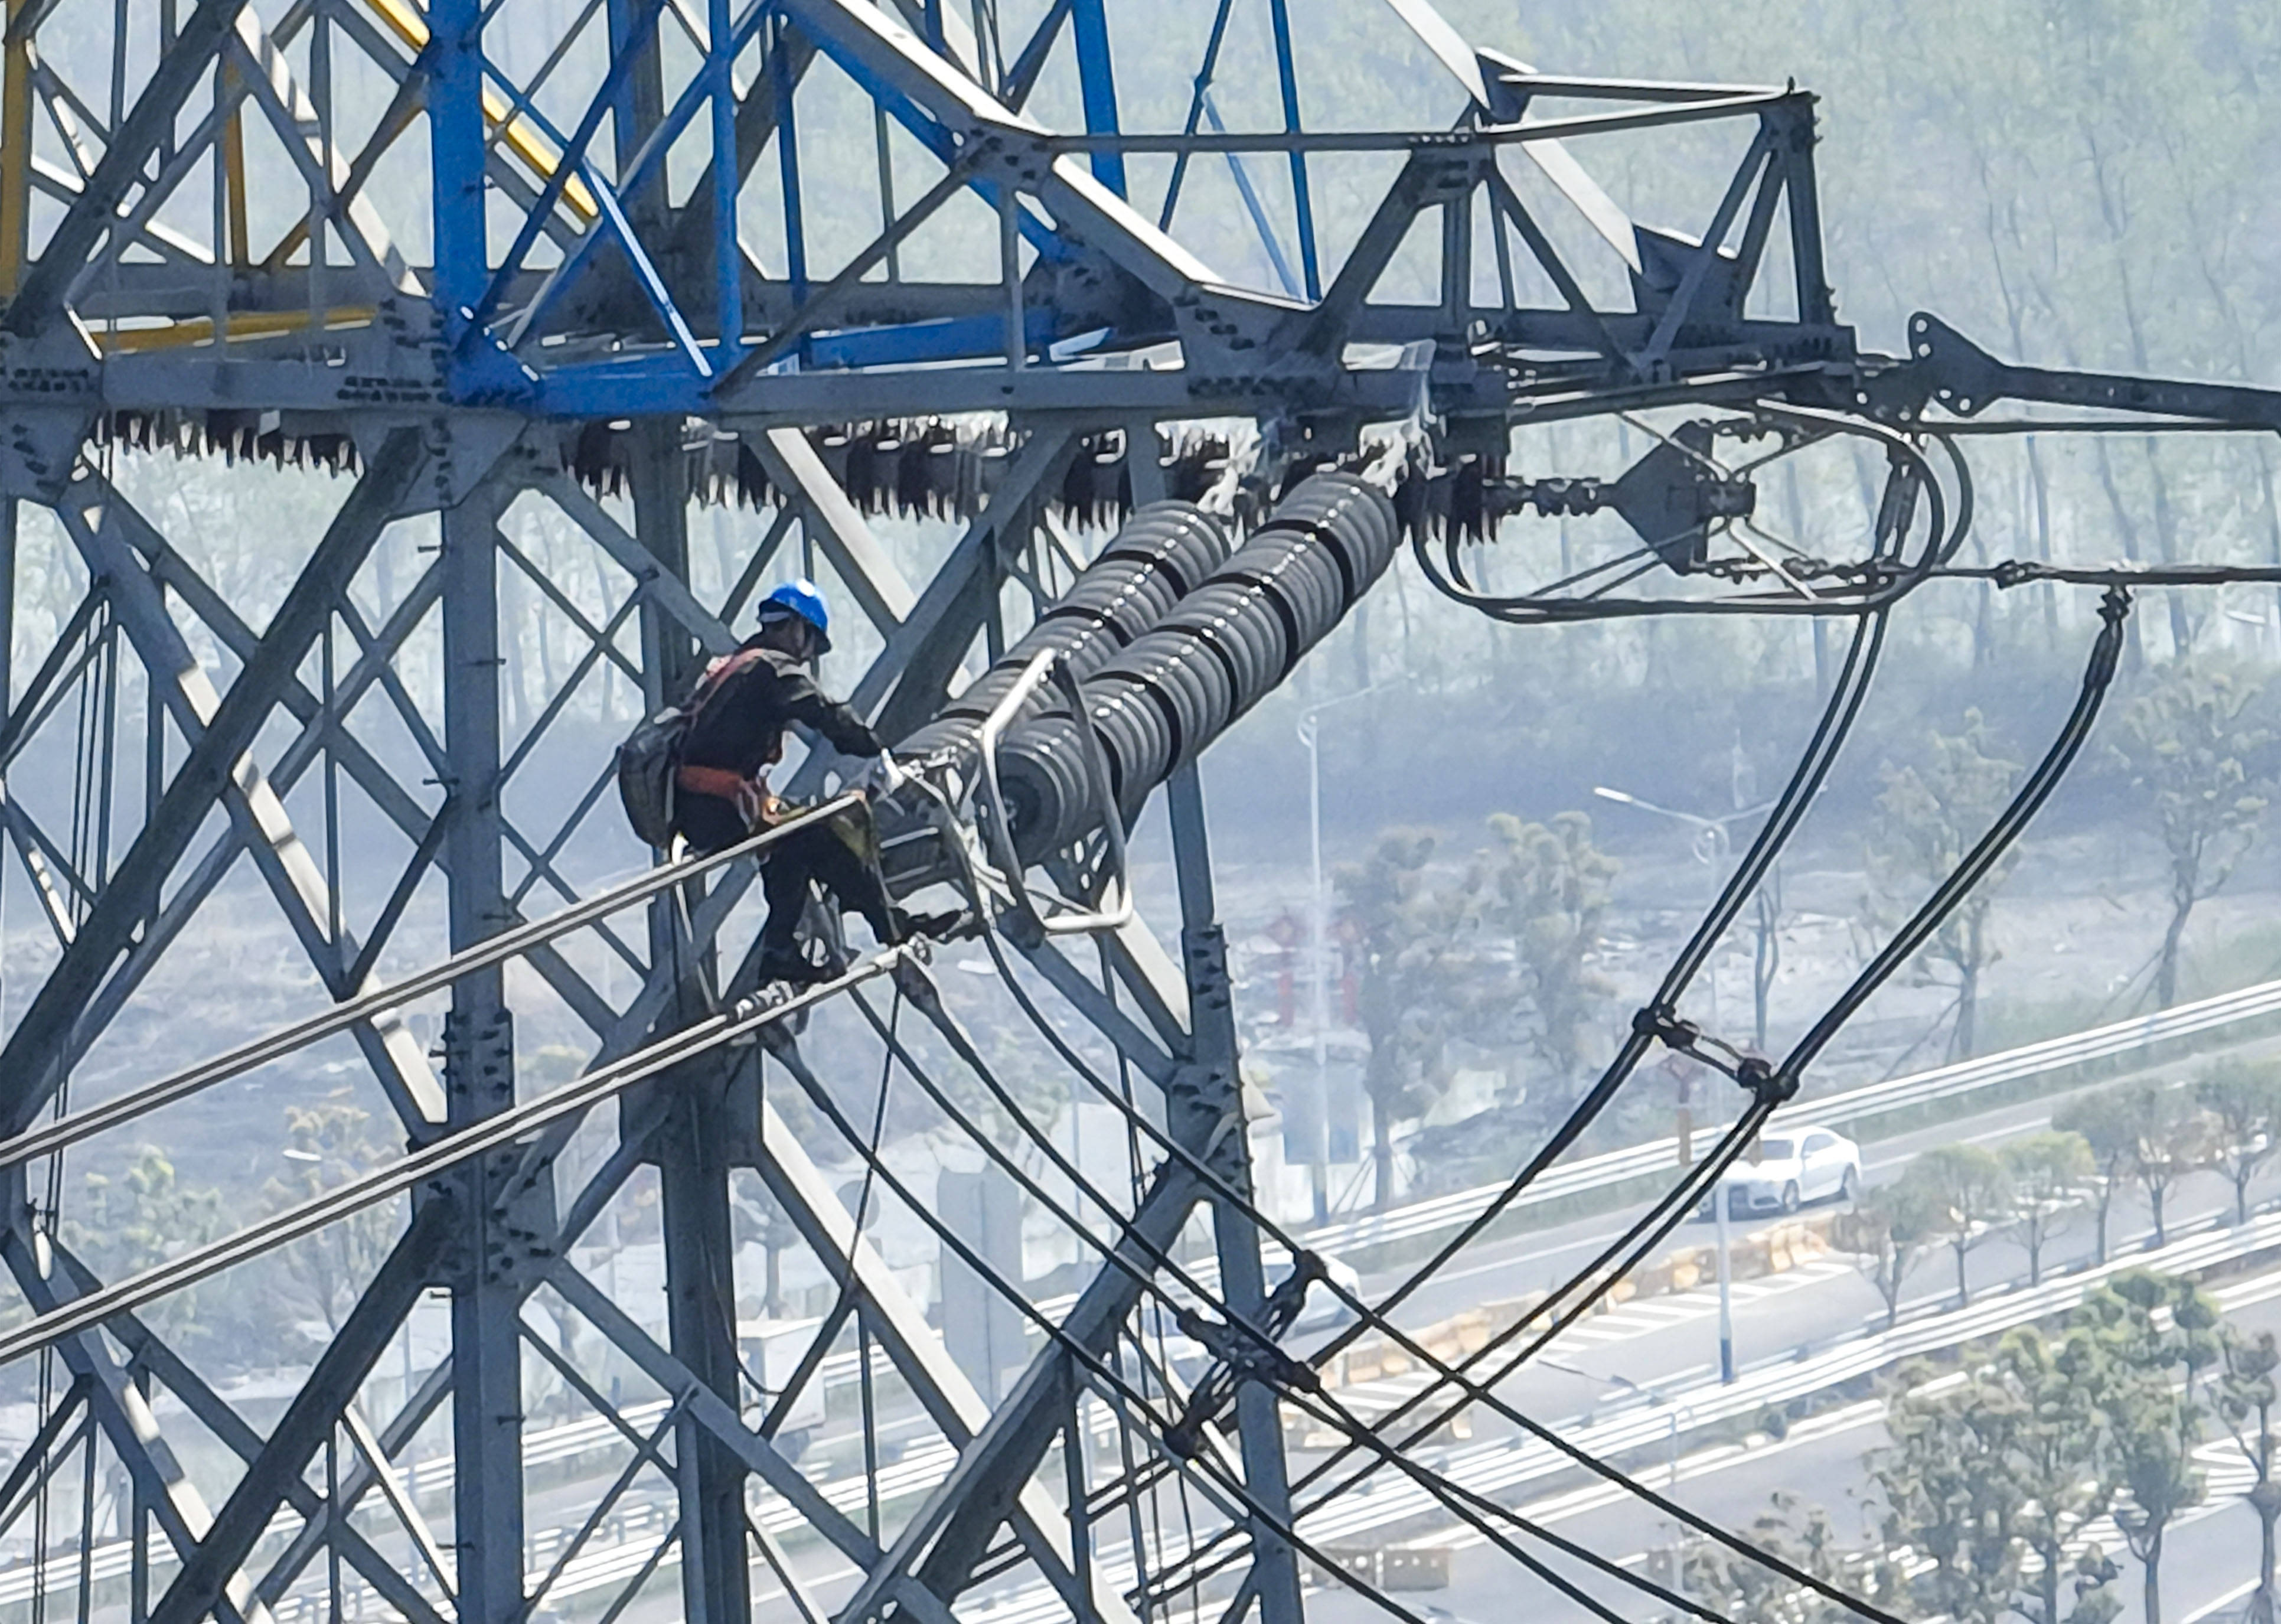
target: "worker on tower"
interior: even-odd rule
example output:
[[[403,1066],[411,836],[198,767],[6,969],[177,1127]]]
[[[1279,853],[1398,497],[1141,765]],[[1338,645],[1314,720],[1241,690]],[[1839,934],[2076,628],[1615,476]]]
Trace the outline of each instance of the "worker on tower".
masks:
[[[846,756],[877,758],[865,777],[877,793],[893,788],[898,773],[881,740],[853,709],[824,695],[805,669],[830,647],[828,604],[813,583],[802,578],[777,588],[759,607],[757,629],[738,651],[714,661],[698,684],[680,746],[674,802],[676,830],[697,854],[722,850],[795,815],[769,789],[768,772],[780,760],[786,727],[802,723]],[[784,838],[765,850],[762,881],[769,912],[761,937],[758,971],[761,981],[809,985],[831,977],[834,968],[802,953],[796,934],[813,883],[821,885],[830,904],[861,914],[883,947],[941,932],[956,923],[959,915],[914,915],[892,903],[881,878],[876,833],[868,803],[861,803]]]

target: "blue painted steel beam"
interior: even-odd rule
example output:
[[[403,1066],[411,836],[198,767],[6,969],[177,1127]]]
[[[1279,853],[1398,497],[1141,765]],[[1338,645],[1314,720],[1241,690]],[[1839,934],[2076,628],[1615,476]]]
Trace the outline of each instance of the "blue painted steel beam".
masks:
[[[871,70],[861,54],[825,30],[814,31],[814,43],[879,106],[946,165],[955,162],[961,152],[957,138],[929,112]],[[1019,213],[1019,228],[1025,240],[1040,258],[1055,264],[1071,259],[1074,251],[1025,203]],[[1000,207],[997,185],[986,180],[977,180],[970,189],[996,213]]]
[[[1071,7],[1072,0],[1055,0],[1007,72],[1001,98],[1017,111],[1025,105]]]
[[[707,0],[707,72],[714,174],[720,179],[712,190],[713,211],[715,332],[723,351],[722,371],[733,365],[735,353],[742,350],[742,282],[744,261],[738,240],[737,209],[738,166],[733,64],[741,47],[731,24],[729,0]]]
[[[1191,100],[1183,128],[1184,135],[1195,135],[1202,120],[1232,13],[1233,0],[1219,0],[1201,64],[1193,83]],[[1190,154],[1184,150],[1175,156],[1171,174],[1160,213],[1159,226],[1162,230],[1170,228],[1185,179]]]
[[[429,42],[426,49],[432,191],[431,206],[435,301],[443,312],[447,334],[461,328],[483,299],[489,274],[485,226],[485,144],[482,103],[483,75],[481,0],[432,0],[429,9]]]
[[[1305,153],[1295,148],[1289,158],[1305,295],[1310,301],[1321,298],[1321,281]],[[1286,132],[1296,133],[1303,128],[1287,0],[1269,0]]]
[[[623,116],[628,84],[638,55],[629,50],[615,50],[609,69],[568,141],[513,244],[490,282],[476,312],[478,321],[488,321],[497,311],[507,288],[521,271],[529,251],[544,228],[544,220],[558,202],[573,175],[591,184],[594,180],[585,157],[606,114]],[[664,0],[645,0],[642,9],[645,22],[653,26]]]
[[[1103,0],[1074,0],[1071,15],[1086,133],[1115,135],[1120,132],[1117,89]],[[1092,171],[1096,179],[1120,197],[1127,196],[1126,174],[1122,153],[1099,151],[1092,155]]]
[[[1261,241],[1284,293],[1296,298],[1301,290],[1264,204],[1251,180],[1241,154],[1231,151],[1225,155],[1241,199]],[[1223,132],[1226,127],[1208,93],[1201,98],[1205,115],[1215,132]]]
[[[881,328],[823,333],[811,340],[811,367],[862,367],[1001,356],[1006,352],[1006,317],[994,313]],[[1067,336],[1052,310],[1032,307],[1025,311],[1025,334],[1030,350],[1040,350]]]
[[[715,84],[727,82],[727,64],[752,39],[768,13],[758,4],[752,6],[741,26],[725,27],[726,0],[712,0],[725,20],[719,37],[725,43],[710,55],[721,58],[717,74],[713,67],[692,78],[654,129],[646,137],[633,166],[615,188],[584,161],[600,98],[592,106],[575,142],[581,179],[595,197],[601,216],[572,248],[562,267],[550,279],[519,325],[519,334],[530,331],[579,276],[594,250],[607,237],[616,241],[628,256],[638,284],[667,329],[684,348],[701,374],[710,367],[698,354],[688,324],[625,209],[626,201],[641,194],[661,173],[669,151],[701,104],[711,99],[715,107],[713,136],[719,144],[723,97],[715,94]],[[741,256],[735,246],[735,190],[715,189],[716,234],[721,228],[720,214],[726,213],[727,251],[736,262],[726,269],[738,278],[727,285],[731,295],[741,288]],[[496,285],[502,290],[544,224],[545,211],[535,208]],[[726,103],[730,162],[734,165],[734,101]],[[731,298],[731,320],[741,327],[741,298]],[[637,58],[623,55],[613,65],[613,77]],[[723,337],[733,344],[736,332],[727,331]]]
[[[605,116],[627,117],[631,71],[661,13],[662,0],[629,0],[610,8],[614,49],[610,68],[573,129],[561,132],[533,109],[525,115],[562,153],[508,250],[495,267],[482,251],[458,257],[465,269],[437,284],[460,288],[458,307],[474,310],[478,329],[492,321],[574,176],[595,197],[599,213],[518,321],[515,337],[539,329],[548,313],[596,272],[593,253],[607,240],[625,251],[634,282],[682,356],[679,367],[658,356],[603,363],[544,387],[497,346],[469,345],[464,322],[458,336],[452,392],[463,402],[493,404],[533,398],[549,413],[613,410],[597,402],[615,379],[661,409],[704,409],[703,379],[724,374],[741,348],[744,256],[737,238],[736,194],[717,189],[711,213],[710,276],[723,345],[700,342],[634,227],[625,201],[657,182],[666,153],[701,105],[709,104],[717,173],[733,173],[734,105],[731,66],[763,23],[787,26],[773,6],[752,0],[741,18],[723,29],[729,0],[707,0],[713,31],[723,41],[644,142],[638,159],[614,184],[595,169],[589,154]],[[929,362],[988,355],[1004,344],[1003,317],[904,324],[867,335],[839,333],[809,347],[815,364],[833,367]],[[797,125],[781,57],[772,47],[766,66],[776,89],[789,282],[796,297],[804,297],[809,282]],[[1038,30],[1048,40],[1063,15],[1073,17],[1080,32],[1092,130],[1116,134],[1118,127],[1102,0],[1061,0]],[[873,80],[853,56],[831,53],[889,114],[938,156],[955,161],[962,144],[950,130],[891,85]],[[1070,259],[1072,248],[1024,200],[1019,228],[1036,252],[1051,262]],[[1025,334],[1040,344],[1068,336],[1049,312],[1025,321]],[[470,155],[483,151],[480,80],[465,95],[472,111]],[[1122,157],[1102,154],[1094,165],[1105,185],[1122,191]],[[529,99],[476,51],[476,67],[520,105]],[[999,184],[984,179],[972,188],[995,211]],[[479,25],[477,0],[456,0]],[[450,184],[438,172],[439,209]],[[462,228],[481,228],[480,206]]]
[[[775,84],[777,111],[776,137],[778,154],[787,276],[796,301],[804,302],[808,293],[804,217],[799,163],[798,122],[793,100],[794,88],[787,70],[783,35],[790,23],[781,17],[777,19],[768,53],[768,66]]]

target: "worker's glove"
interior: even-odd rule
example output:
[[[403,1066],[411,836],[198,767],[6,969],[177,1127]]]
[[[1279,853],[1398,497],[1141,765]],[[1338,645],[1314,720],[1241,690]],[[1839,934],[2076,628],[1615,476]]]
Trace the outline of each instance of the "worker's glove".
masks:
[[[873,800],[883,799],[892,794],[905,780],[906,775],[889,753],[882,751],[864,769],[855,781],[857,786]]]

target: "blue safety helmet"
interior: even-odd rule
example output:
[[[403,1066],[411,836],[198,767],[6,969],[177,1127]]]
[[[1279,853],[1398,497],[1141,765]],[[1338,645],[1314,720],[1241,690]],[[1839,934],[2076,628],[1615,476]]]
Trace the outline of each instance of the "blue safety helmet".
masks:
[[[804,576],[779,586],[770,592],[757,610],[759,621],[763,625],[785,614],[794,615],[808,623],[816,635],[818,653],[829,652],[831,646],[829,632],[829,611],[827,602],[816,585]]]

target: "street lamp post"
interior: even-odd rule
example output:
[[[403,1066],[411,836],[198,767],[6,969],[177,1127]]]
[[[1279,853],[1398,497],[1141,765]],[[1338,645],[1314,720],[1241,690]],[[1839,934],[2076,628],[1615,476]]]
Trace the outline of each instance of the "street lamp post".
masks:
[[[1731,1384],[1736,1380],[1731,1307],[1728,1194],[1722,1183],[1714,1185],[1711,1195],[1716,1228],[1716,1273],[1719,1300],[1718,1327],[1720,1379],[1722,1384]]]
[[[1716,818],[1673,810],[1607,786],[1595,786],[1594,795],[1687,824],[1696,831],[1690,845],[1694,856],[1711,870],[1714,898],[1731,847],[1727,824],[1764,811],[1770,803],[1763,803]],[[1719,1295],[1719,1366],[1721,1383],[1731,1384],[1736,1379],[1731,1306],[1731,1278],[1728,1194],[1722,1181],[1713,1185],[1710,1195],[1717,1233],[1716,1269]],[[1705,962],[1709,976],[1712,1026],[1718,1027],[1716,955]],[[1756,1048],[1765,1048],[1765,1001],[1761,986],[1755,999]],[[1775,924],[1768,909],[1759,910],[1759,958],[1763,963],[1767,947],[1766,938]]]
[[[1679,1438],[1682,1421],[1691,1421],[1691,1411],[1653,1387],[1616,1373],[1609,1377],[1610,1383],[1635,1392],[1651,1402],[1666,1406],[1666,1477],[1664,1492],[1675,1496],[1678,1481]],[[1670,1574],[1673,1590],[1683,1603],[1687,1595],[1683,1568],[1685,1530],[1674,1523]]]
[[[1739,808],[1720,817],[1710,817],[1666,808],[1612,787],[1598,785],[1592,792],[1596,796],[1677,822],[1694,830],[1689,849],[1697,861],[1705,866],[1711,879],[1711,896],[1715,902],[1731,853],[1730,824],[1766,811],[1774,803],[1767,801]],[[1766,960],[1777,923],[1771,910],[1762,906],[1757,912],[1756,927],[1759,937],[1758,956],[1761,963]],[[1765,1000],[1762,993],[1754,998],[1754,1046],[1763,1052],[1767,1043]],[[1713,1027],[1718,1025],[1716,955],[1705,963]]]
[[[1649,1401],[1666,1407],[1667,1434],[1667,1469],[1666,1489],[1674,1488],[1677,1482],[1678,1440],[1682,1421],[1691,1420],[1691,1410],[1653,1386],[1641,1383],[1618,1373],[1601,1379],[1604,1383],[1634,1392]]]
[[[1316,1089],[1316,1110],[1309,1149],[1314,1221],[1318,1226],[1327,1221],[1329,1178],[1327,1155],[1328,1121],[1327,1048],[1328,1007],[1327,963],[1328,901],[1324,875],[1318,716],[1324,711],[1363,697],[1401,678],[1399,672],[1380,682],[1303,708],[1298,719],[1296,732],[1308,754],[1311,872],[1310,945],[1312,1056]]]
[[[1327,925],[1322,856],[1319,760],[1316,708],[1303,711],[1296,730],[1309,758],[1309,809],[1311,860],[1310,942],[1311,1017],[1316,1097],[1309,1148],[1314,1222],[1318,1226],[1328,1220],[1327,979],[1326,956]]]
[[[1631,1391],[1649,1402],[1666,1407],[1666,1493],[1675,1493],[1678,1478],[1678,1442],[1682,1424],[1692,1424],[1691,1407],[1679,1402],[1653,1385],[1642,1383],[1618,1373],[1602,1376],[1540,1356],[1539,1363],[1605,1387]],[[1683,1532],[1675,1526],[1671,1574],[1674,1591],[1684,1601]]]

